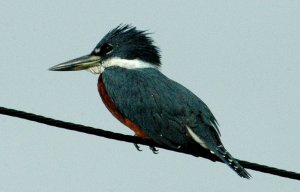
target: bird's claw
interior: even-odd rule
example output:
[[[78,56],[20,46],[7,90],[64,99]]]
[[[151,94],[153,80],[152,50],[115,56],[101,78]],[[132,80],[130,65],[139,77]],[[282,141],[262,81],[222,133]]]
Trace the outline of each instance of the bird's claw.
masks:
[[[139,151],[143,151],[142,150],[138,144],[134,143],[135,148]]]
[[[154,153],[152,154],[158,154],[159,152],[160,151],[153,146],[149,146],[150,150]]]

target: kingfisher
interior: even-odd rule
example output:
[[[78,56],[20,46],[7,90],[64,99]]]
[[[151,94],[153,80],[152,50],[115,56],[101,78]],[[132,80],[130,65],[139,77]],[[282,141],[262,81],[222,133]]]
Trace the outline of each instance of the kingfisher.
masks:
[[[168,78],[160,71],[161,61],[160,51],[154,42],[147,30],[139,30],[135,27],[131,25],[121,24],[107,33],[96,46],[90,54],[56,65],[50,68],[51,71],[70,71],[87,70],[95,74],[99,74],[98,83],[97,82],[98,91],[103,102],[112,115],[134,132],[136,136],[145,139],[149,139],[160,145],[166,146],[173,149],[178,149],[182,147],[205,150],[213,154],[227,165],[241,177],[249,179],[251,176],[225,148],[220,139],[220,135],[219,126],[216,119],[206,104],[192,92],[182,85]]]

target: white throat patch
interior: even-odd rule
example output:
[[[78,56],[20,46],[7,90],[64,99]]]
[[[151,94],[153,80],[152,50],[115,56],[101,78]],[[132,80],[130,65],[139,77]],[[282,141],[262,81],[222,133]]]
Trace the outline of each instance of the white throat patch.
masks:
[[[147,68],[158,68],[158,66],[153,65],[149,63],[137,59],[131,60],[123,59],[116,57],[103,61],[101,65],[89,68],[88,70],[93,73],[96,74],[102,73],[105,69],[105,68],[109,67],[116,66],[128,69],[132,69]]]

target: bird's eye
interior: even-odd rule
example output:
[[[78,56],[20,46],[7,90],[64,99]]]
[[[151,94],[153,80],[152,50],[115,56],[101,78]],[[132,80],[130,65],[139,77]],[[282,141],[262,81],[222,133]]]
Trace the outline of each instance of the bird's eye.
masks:
[[[100,52],[100,48],[96,48],[94,51],[94,53],[98,54]]]
[[[100,47],[95,48],[92,54],[98,55],[100,56],[104,56],[109,54],[113,51],[113,47],[112,45],[108,43],[105,43]]]
[[[99,53],[101,55],[107,55],[111,53],[113,49],[113,46],[110,44],[106,43],[102,45]]]

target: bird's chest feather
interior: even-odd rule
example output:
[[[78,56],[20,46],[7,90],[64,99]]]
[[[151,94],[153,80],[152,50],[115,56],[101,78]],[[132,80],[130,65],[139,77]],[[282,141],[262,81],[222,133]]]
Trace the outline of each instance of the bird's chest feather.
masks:
[[[98,91],[100,95],[103,102],[107,108],[112,114],[112,115],[125,125],[135,132],[136,135],[143,138],[147,138],[146,134],[134,123],[129,119],[124,116],[116,106],[113,102],[108,93],[106,89],[105,85],[103,81],[103,75],[102,73],[99,77],[98,82]]]

